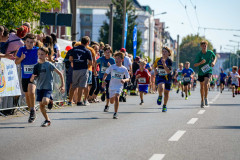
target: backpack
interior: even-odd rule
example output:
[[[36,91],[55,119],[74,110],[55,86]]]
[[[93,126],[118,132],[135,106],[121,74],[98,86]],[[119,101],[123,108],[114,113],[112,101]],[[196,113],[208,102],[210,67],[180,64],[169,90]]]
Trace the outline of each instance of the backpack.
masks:
[[[9,43],[16,41],[20,41],[22,39],[16,39],[14,40],[1,43],[0,50],[1,53],[6,54],[7,49],[9,45]]]

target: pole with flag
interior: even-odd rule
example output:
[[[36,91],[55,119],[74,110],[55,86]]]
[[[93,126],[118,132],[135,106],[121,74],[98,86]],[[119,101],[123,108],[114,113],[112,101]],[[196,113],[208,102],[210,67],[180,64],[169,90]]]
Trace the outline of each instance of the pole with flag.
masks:
[[[128,14],[126,12],[125,25],[125,29],[124,42],[124,48],[126,48],[127,32],[128,26]]]
[[[133,47],[134,59],[136,57],[137,47],[137,27],[135,24],[133,32]]]

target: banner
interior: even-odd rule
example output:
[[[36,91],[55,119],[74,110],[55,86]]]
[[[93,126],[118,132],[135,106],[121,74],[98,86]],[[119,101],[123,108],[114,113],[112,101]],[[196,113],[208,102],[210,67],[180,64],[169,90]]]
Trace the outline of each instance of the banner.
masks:
[[[11,96],[21,95],[20,85],[19,82],[16,65],[14,61],[7,59],[4,58],[0,60],[0,97]]]
[[[125,25],[125,29],[124,42],[124,48],[126,48],[127,32],[128,26],[128,14],[126,13]]]
[[[136,57],[137,47],[137,27],[135,24],[133,32],[133,47],[134,59]]]

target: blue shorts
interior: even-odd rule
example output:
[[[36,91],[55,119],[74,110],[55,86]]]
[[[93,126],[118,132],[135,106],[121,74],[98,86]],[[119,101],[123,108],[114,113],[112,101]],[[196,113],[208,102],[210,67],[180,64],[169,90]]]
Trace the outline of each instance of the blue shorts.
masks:
[[[165,90],[169,90],[170,92],[171,88],[171,79],[169,80],[163,79],[165,78],[156,77],[156,85],[161,84],[159,83],[164,83],[165,85]]]
[[[41,89],[42,90],[37,89],[37,101],[40,102],[42,101],[43,97],[49,98],[50,99],[52,92],[51,90]]]
[[[88,77],[87,84],[90,84],[88,85],[92,84],[92,71],[88,70],[89,74]]]
[[[148,93],[148,87],[149,85],[148,84],[144,85],[145,84],[140,84],[139,87],[139,92],[143,92]]]

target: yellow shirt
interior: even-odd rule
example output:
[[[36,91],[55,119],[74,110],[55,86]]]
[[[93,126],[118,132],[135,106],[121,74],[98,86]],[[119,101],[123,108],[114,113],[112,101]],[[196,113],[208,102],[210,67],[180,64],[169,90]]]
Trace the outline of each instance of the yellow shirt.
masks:
[[[96,58],[96,54],[94,49],[88,46],[86,48],[90,50],[92,56],[92,60],[95,56]],[[88,65],[88,70],[92,71],[92,65]]]

